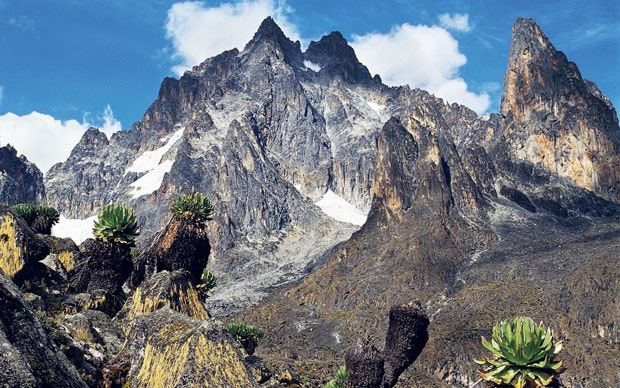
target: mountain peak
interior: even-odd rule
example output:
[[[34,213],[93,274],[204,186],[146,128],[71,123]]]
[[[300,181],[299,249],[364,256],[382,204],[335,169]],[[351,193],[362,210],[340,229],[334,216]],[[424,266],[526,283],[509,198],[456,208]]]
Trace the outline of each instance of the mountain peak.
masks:
[[[322,73],[332,76],[340,76],[346,81],[355,83],[360,82],[369,82],[372,78],[367,68],[359,62],[353,49],[340,32],[335,31],[321,38],[318,42],[312,41],[304,54],[304,59],[319,65]]]
[[[524,18],[518,17],[515,22],[512,29],[512,46],[519,48],[526,46],[531,47],[537,47],[538,49],[555,50],[555,48],[537,23],[534,18]]]
[[[299,66],[301,63],[301,46],[299,41],[294,42],[289,39],[271,16],[267,16],[261,23],[257,31],[250,42],[246,46],[244,51],[251,51],[262,43],[272,44],[280,48],[284,55],[284,59],[287,63],[294,64]]]

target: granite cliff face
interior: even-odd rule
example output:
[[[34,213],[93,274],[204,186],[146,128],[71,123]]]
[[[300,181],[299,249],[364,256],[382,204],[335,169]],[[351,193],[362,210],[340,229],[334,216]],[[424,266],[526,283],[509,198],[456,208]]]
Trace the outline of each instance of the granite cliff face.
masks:
[[[505,80],[501,111],[505,119],[503,129],[508,148],[514,157],[530,161],[560,176],[569,178],[578,186],[590,190],[611,201],[620,202],[620,132],[616,110],[593,82],[583,79],[576,65],[568,60],[562,52],[557,51],[535,22],[530,19],[518,19],[513,28],[513,40]]]
[[[11,205],[19,203],[40,203],[45,201],[45,190],[43,180],[43,175],[39,169],[32,163],[27,160],[23,155],[18,157],[17,152],[14,148],[9,145],[4,147],[0,147],[0,204],[7,204]]]
[[[214,250],[209,265],[219,279],[208,307],[213,316],[233,313],[262,327],[267,334],[261,352],[270,359],[299,365],[310,381],[321,382],[351,344],[364,337],[384,338],[386,311],[393,305],[421,299],[431,321],[428,344],[408,376],[400,377],[408,386],[470,384],[478,378],[471,358],[480,355],[479,339],[498,320],[523,313],[551,324],[567,342],[567,386],[611,386],[618,378],[618,338],[618,254],[620,242],[618,195],[618,121],[612,106],[591,82],[583,80],[575,66],[556,50],[532,20],[519,19],[515,24],[501,113],[483,119],[462,105],[448,104],[422,90],[384,86],[378,76],[372,77],[339,33],[328,34],[302,52],[269,17],[242,51],[230,50],[203,62],[177,79],[165,78],[156,101],[130,130],[107,137],[94,129],[88,131],[66,162],[52,167],[46,178],[49,200],[65,215],[85,219],[110,200],[129,202],[138,212],[145,236],[142,245],[167,223],[170,200],[197,190],[209,195],[217,207],[208,235]],[[335,195],[367,222],[338,223],[324,202]]]

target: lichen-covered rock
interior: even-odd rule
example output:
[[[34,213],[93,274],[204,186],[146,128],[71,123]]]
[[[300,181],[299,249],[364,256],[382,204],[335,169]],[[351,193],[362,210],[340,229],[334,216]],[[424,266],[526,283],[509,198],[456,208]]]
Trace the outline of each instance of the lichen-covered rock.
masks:
[[[0,349],[0,382],[4,385],[12,387],[41,387],[45,386],[86,387],[86,385],[76,370],[49,337],[40,322],[15,285],[5,275],[0,272]]]
[[[166,308],[148,314],[142,315],[136,318],[128,331],[127,342],[123,352],[115,359],[118,360],[128,356],[131,364],[125,381],[132,387],[201,386],[230,387],[252,387],[257,385],[252,373],[246,365],[242,354],[235,340],[226,333],[221,323],[195,319]]]
[[[66,277],[73,272],[82,259],[82,256],[78,246],[69,238],[60,238],[48,235],[42,235],[41,237],[50,248],[49,262],[44,262],[48,266]]]
[[[131,298],[127,300],[121,311],[117,314],[116,318],[130,320],[142,315],[147,314],[159,309],[168,308],[197,319],[208,319],[209,315],[202,302],[191,280],[191,275],[188,271],[182,270],[173,272],[163,271],[158,273],[141,284],[134,292]]]
[[[124,299],[123,285],[130,275],[133,267],[130,251],[130,247],[125,244],[117,244],[99,240],[92,239],[88,239],[81,244],[80,249],[84,258],[79,264],[70,278],[73,289],[79,292],[103,290],[119,300],[122,305]]]
[[[345,356],[345,362],[347,373],[345,388],[372,388],[381,387],[385,372],[384,367],[384,359],[383,354],[368,341],[359,340],[350,347]]]
[[[405,305],[396,305],[391,308],[389,314],[389,321],[385,344],[383,352],[385,361],[385,375],[383,387],[393,387],[397,382],[400,375],[418,358],[425,346],[428,340],[428,332],[429,320],[425,312],[417,302],[412,302]]]
[[[48,246],[28,227],[24,221],[7,208],[0,206],[0,269],[10,278],[14,278],[17,273],[45,258],[49,252]]]
[[[110,316],[112,316],[118,312],[122,306],[124,300],[118,298],[107,291],[99,289],[88,292],[68,295],[61,303],[62,311],[67,314],[73,314],[87,310],[95,310],[100,311]]]

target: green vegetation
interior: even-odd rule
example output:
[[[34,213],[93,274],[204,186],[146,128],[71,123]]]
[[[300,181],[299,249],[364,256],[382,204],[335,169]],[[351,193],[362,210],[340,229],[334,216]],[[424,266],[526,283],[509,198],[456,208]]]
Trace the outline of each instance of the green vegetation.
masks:
[[[192,193],[194,194],[184,196],[174,200],[171,209],[172,215],[178,218],[191,219],[197,221],[204,221],[211,220],[214,208],[209,199],[203,193]]]
[[[125,205],[119,204],[112,204],[103,208],[100,212],[94,226],[93,231],[96,238],[101,240],[123,244],[133,244],[136,238],[139,234],[138,227],[138,222],[133,210]]]
[[[15,212],[31,227],[37,232],[40,233],[49,234],[53,225],[55,225],[59,220],[59,213],[55,208],[43,205],[27,204],[17,204],[12,207]]]
[[[228,323],[225,328],[227,332],[237,338],[240,342],[245,341],[252,341],[257,342],[263,336],[263,332],[258,328],[252,325],[248,325],[244,323]]]
[[[198,286],[199,289],[207,295],[209,291],[216,287],[217,283],[215,275],[210,271],[206,268],[205,268],[202,273],[200,279],[200,283]]]
[[[551,329],[543,326],[542,322],[537,326],[530,317],[517,317],[508,321],[502,321],[493,326],[492,333],[492,338],[490,342],[482,337],[482,345],[493,354],[492,358],[485,358],[481,360],[474,360],[484,368],[480,371],[482,379],[498,384],[510,385],[516,388],[522,388],[528,386],[548,386],[563,370],[561,361],[557,361],[556,357],[562,349],[562,341],[555,341]]]
[[[337,371],[335,375],[335,378],[331,380],[326,384],[324,388],[344,388],[345,384],[346,376],[347,374],[345,366],[341,366]]]

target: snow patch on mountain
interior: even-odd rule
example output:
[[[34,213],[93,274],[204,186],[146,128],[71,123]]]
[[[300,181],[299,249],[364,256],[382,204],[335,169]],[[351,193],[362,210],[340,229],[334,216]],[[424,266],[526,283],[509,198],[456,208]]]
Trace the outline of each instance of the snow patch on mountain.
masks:
[[[126,173],[131,172],[148,172],[157,168],[160,164],[162,158],[182,136],[184,130],[184,126],[171,135],[168,139],[161,139],[162,142],[166,141],[165,145],[153,151],[147,151],[134,160],[132,164],[127,168]]]
[[[302,62],[303,63],[305,67],[315,72],[319,72],[321,70],[321,66],[310,61],[306,60]]]
[[[94,238],[93,231],[94,223],[97,217],[96,215],[85,219],[71,219],[61,215],[57,224],[55,224],[52,228],[51,234],[56,237],[63,238],[71,238],[77,245],[89,238]]]
[[[366,222],[368,214],[363,212],[347,201],[329,189],[319,201],[315,203],[324,213],[335,220],[361,226]]]
[[[147,173],[134,182],[129,185],[132,190],[131,190],[130,194],[134,199],[151,193],[159,189],[163,181],[165,174],[171,171],[173,161],[167,160],[158,165]]]

